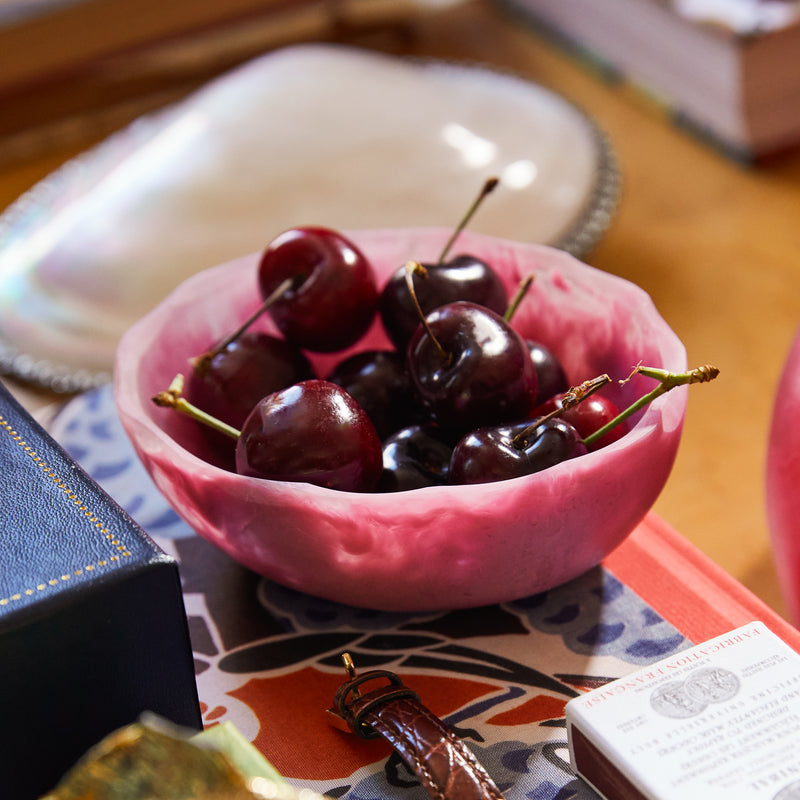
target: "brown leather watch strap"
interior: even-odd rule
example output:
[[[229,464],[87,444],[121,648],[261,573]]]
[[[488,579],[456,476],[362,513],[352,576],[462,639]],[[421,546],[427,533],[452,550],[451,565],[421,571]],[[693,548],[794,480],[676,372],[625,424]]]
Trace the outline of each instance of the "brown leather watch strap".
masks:
[[[492,779],[465,743],[450,730],[448,726],[421,703],[417,695],[402,684],[398,676],[388,671],[376,670],[357,676],[348,655],[344,655],[349,678],[336,692],[333,709],[328,710],[334,720],[343,721],[351,731],[364,738],[385,737],[414,772],[430,795],[438,800],[502,800],[502,795]],[[368,691],[362,691],[367,683],[372,684]]]

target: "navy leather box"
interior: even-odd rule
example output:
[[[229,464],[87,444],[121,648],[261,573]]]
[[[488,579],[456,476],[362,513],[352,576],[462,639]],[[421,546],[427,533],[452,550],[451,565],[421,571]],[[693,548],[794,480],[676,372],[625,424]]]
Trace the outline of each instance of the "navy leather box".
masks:
[[[177,565],[88,477],[0,383],[0,661],[0,796],[21,800],[33,800],[53,787],[62,775],[87,749],[113,730],[134,721],[146,709],[184,726],[202,728],[192,657]]]

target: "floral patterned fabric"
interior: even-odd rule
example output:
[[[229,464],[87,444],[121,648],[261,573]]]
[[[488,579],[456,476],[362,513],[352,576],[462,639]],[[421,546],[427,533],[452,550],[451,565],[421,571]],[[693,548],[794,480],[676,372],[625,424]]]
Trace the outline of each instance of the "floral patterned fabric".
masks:
[[[295,592],[252,573],[197,536],[167,504],[149,480],[118,421],[109,386],[74,398],[49,426],[52,434],[121,506],[169,553],[179,560],[205,726],[230,719],[293,784],[347,800],[422,799],[429,796],[383,740],[365,741],[329,726],[325,715],[337,687],[346,677],[340,656],[349,651],[358,670],[391,669],[468,743],[508,799],[562,800],[598,797],[570,770],[563,709],[568,699],[689,646],[688,640],[603,567],[597,567],[574,581],[544,593],[502,605],[430,614],[386,613],[344,606]]]

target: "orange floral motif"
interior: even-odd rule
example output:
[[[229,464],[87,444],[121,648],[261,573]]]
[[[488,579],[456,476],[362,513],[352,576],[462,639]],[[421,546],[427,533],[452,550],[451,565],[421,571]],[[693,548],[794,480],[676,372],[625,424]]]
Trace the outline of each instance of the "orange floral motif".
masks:
[[[204,723],[204,727],[209,727],[209,723],[212,723],[224,716],[227,710],[224,706],[217,706],[207,713],[204,713],[203,717]]]

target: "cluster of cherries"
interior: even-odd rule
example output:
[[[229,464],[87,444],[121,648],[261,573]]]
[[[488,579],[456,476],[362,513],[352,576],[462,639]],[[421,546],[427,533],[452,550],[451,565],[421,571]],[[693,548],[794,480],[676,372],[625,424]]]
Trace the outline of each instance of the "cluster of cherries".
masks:
[[[492,482],[532,473],[605,445],[623,435],[624,423],[605,431],[620,411],[610,400],[593,392],[609,379],[604,376],[572,390],[557,357],[540,343],[524,340],[509,321],[528,284],[510,302],[504,286],[489,264],[468,254],[446,259],[459,227],[435,264],[410,263],[398,269],[380,290],[368,260],[352,242],[338,232],[323,227],[302,227],[283,232],[266,247],[258,266],[258,283],[264,304],[239,329],[194,361],[184,387],[182,375],[153,401],[176,407],[208,423],[221,463],[242,475],[310,483],[346,491],[400,491],[434,485]],[[369,350],[345,357],[325,377],[316,376],[305,352],[338,352],[356,344],[378,315],[394,349]],[[263,312],[270,314],[282,337],[250,330],[252,322]],[[478,200],[494,187],[489,181]]]

